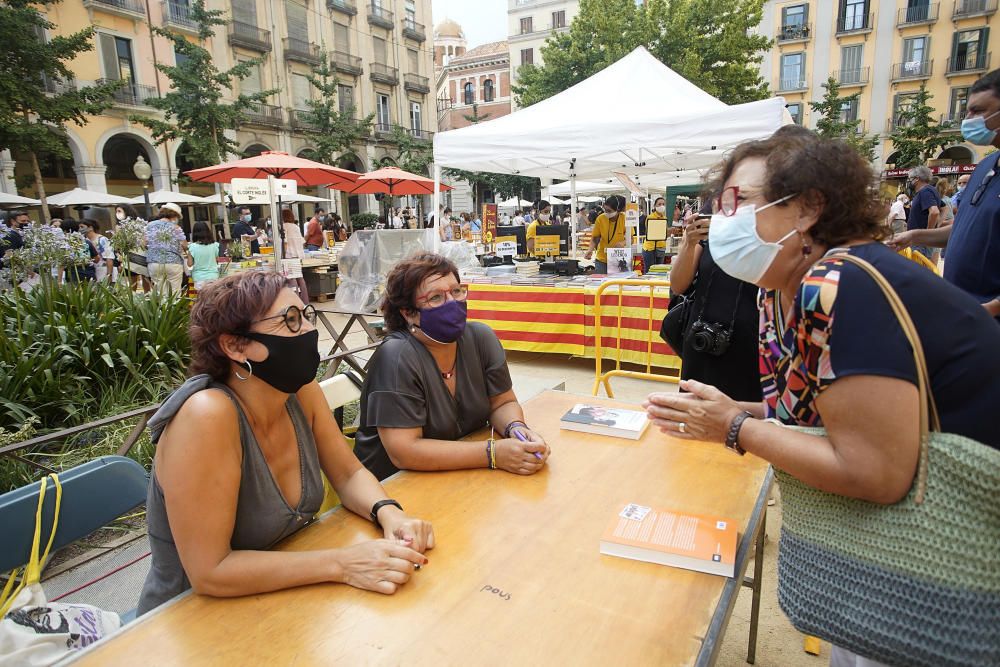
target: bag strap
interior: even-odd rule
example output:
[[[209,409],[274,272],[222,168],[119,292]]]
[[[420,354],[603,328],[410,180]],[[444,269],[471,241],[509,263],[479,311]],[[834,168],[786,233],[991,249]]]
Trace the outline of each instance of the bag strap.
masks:
[[[917,374],[917,382],[920,400],[920,450],[917,474],[917,491],[915,502],[920,505],[923,501],[926,489],[928,461],[928,440],[930,431],[937,432],[941,430],[939,415],[930,388],[930,376],[922,344],[913,321],[898,294],[884,276],[870,262],[846,253],[829,254],[829,258],[836,258],[858,266],[868,274],[880,288],[893,311],[912,348]]]
[[[13,571],[0,597],[0,619],[8,612],[15,598],[27,586],[39,583],[42,565],[48,558],[57,529],[62,497],[62,488],[57,474],[53,473],[41,479],[35,519],[35,528],[29,560],[21,574],[21,582],[15,588],[13,584],[18,577],[18,569]],[[42,517],[47,484],[50,477],[56,492],[53,522],[49,538],[43,553],[39,555],[42,527]]]

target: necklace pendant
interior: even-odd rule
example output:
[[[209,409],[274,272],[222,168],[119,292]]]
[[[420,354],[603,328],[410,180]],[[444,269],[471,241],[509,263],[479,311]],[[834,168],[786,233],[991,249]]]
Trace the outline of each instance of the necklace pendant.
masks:
[[[454,375],[454,371],[451,371],[447,372],[442,372],[441,374],[442,378],[446,380],[451,379]]]

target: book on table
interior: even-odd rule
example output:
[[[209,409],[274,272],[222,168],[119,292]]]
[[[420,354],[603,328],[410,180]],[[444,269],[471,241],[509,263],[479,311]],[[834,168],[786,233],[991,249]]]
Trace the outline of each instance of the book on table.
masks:
[[[599,550],[603,554],[729,577],[734,577],[737,540],[737,529],[734,521],[723,518],[690,514],[638,505],[631,503],[622,506],[602,537]]]
[[[638,440],[649,425],[646,412],[613,408],[609,408],[599,405],[577,404],[561,418],[560,426],[564,429],[622,438]]]

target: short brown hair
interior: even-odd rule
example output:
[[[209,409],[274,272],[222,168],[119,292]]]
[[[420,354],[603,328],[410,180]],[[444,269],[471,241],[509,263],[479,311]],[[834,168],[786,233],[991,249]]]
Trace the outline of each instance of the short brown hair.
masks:
[[[220,345],[220,337],[224,334],[238,334],[249,330],[253,322],[265,316],[285,285],[284,277],[273,272],[249,271],[212,281],[201,290],[191,312],[189,331],[192,349],[192,356],[187,375],[209,374],[220,383],[230,375],[231,361]]]
[[[430,252],[420,252],[396,265],[387,276],[385,293],[381,307],[385,320],[385,328],[389,331],[406,330],[407,323],[402,313],[406,310],[416,310],[415,295],[421,284],[430,277],[454,275],[457,280],[461,280],[458,270],[455,264],[441,255]]]
[[[766,166],[762,195],[769,203],[790,195],[797,195],[820,209],[819,219],[808,233],[814,240],[828,247],[859,238],[881,239],[886,234],[880,222],[885,214],[885,204],[878,200],[875,176],[870,164],[851,146],[840,140],[824,139],[806,129],[790,130],[783,128],[767,139],[742,143],[716,169],[710,191],[718,193],[740,162],[752,158],[764,158]]]
[[[281,214],[281,219],[282,223],[295,224],[296,220],[293,212],[289,209],[282,209]]]

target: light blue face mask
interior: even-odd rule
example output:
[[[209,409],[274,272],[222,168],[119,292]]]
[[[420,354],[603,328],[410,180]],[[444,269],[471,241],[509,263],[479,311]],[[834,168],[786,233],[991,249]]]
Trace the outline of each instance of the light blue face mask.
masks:
[[[712,216],[709,229],[709,249],[716,264],[727,274],[745,282],[756,284],[764,275],[780,251],[784,242],[796,233],[795,228],[775,242],[766,242],[759,235],[756,228],[757,213],[796,196],[792,194],[764,205],[758,208],[751,204],[739,207],[731,217],[720,212]]]
[[[967,118],[962,121],[961,130],[964,139],[975,145],[986,146],[992,145],[997,136],[997,130],[990,130],[987,126],[986,121],[1000,113],[1000,110],[986,117],[981,116],[973,118]]]

